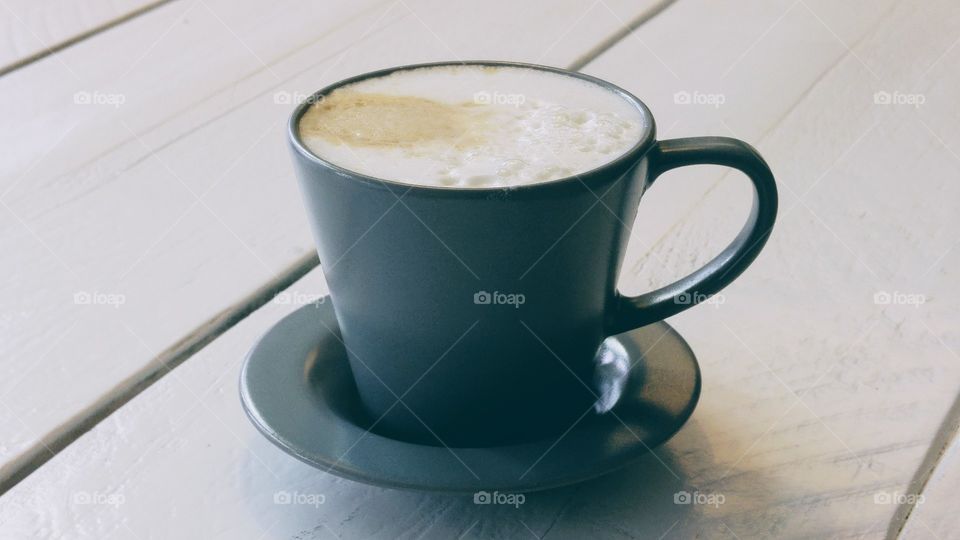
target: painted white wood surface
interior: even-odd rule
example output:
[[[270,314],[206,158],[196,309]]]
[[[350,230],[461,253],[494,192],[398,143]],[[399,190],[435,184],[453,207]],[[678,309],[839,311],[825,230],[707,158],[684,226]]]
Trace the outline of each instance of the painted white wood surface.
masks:
[[[712,311],[702,309],[677,317],[676,321],[704,362],[704,402],[697,414],[706,442],[688,446],[683,462],[694,471],[690,481],[734,500],[710,518],[742,536],[883,537],[901,508],[876,495],[885,492],[909,493],[914,472],[927,465],[927,453],[960,389],[960,367],[953,352],[960,348],[955,307],[959,294],[954,231],[960,223],[954,207],[960,195],[956,179],[960,170],[957,102],[949,97],[958,87],[960,16],[949,2],[927,3],[921,8],[905,2],[874,4],[871,11],[853,5],[797,3],[757,46],[761,53],[744,57],[730,73],[753,66],[777,74],[774,85],[755,80],[756,94],[718,84],[728,103],[718,109],[730,132],[755,142],[777,173],[782,197],[782,214],[770,245],[752,270],[725,293],[726,302]],[[744,215],[747,187],[734,175],[710,184],[710,191],[654,250],[635,261],[635,277],[626,289],[641,289],[663,280],[660,268],[694,268],[719,249],[721,237],[735,226],[730,215]],[[774,124],[758,132],[740,121],[752,111],[765,108],[798,65],[792,54],[775,54],[777,41],[795,37],[808,41],[801,55],[817,50],[816,37],[827,35],[842,45],[835,61]],[[874,103],[876,92],[889,92],[893,101],[925,100],[921,106]],[[679,523],[678,533],[705,530]],[[659,54],[665,65],[674,62],[668,49]]]
[[[954,231],[960,223],[954,207],[960,195],[956,179],[960,170],[957,102],[949,97],[958,87],[960,16],[949,2],[926,3],[922,8],[902,1],[864,6],[798,3],[713,87],[708,68],[701,89],[726,94],[727,102],[716,110],[729,132],[756,143],[776,171],[783,209],[771,243],[752,270],[725,292],[726,302],[713,310],[697,310],[676,318],[677,325],[704,361],[704,401],[696,416],[709,442],[689,446],[683,462],[695,471],[690,481],[739,501],[721,508],[711,517],[741,536],[883,537],[901,509],[876,495],[889,492],[909,493],[915,471],[927,466],[927,452],[960,390],[958,317],[954,309],[959,295]],[[747,186],[735,174],[709,183],[709,191],[655,248],[635,261],[626,290],[639,290],[663,281],[661,266],[692,269],[716,252],[746,208]],[[802,89],[802,97],[785,110],[766,111],[778,120],[759,130],[741,120],[775,102],[801,66],[795,59],[829,44],[841,46],[831,66]],[[755,93],[730,85],[733,73],[755,68],[774,74],[766,85],[762,76],[753,81]],[[924,99],[922,106],[875,104],[876,92],[889,92],[893,100]],[[807,45],[785,53],[776,43],[795,38]],[[664,65],[677,65],[671,50],[658,53]],[[678,524],[679,535],[700,530]],[[644,31],[656,30],[657,18]],[[646,202],[658,201],[655,190]]]
[[[0,5],[0,35],[4,35],[0,47],[0,73],[28,62],[47,51],[56,50],[70,43],[115,24],[121,23],[126,19],[159,2],[147,0],[4,0]]]
[[[922,10],[902,2],[833,5],[825,2],[746,3],[726,10],[711,2],[688,0],[676,3],[585,69],[620,83],[650,102],[665,136],[734,133],[756,143],[779,175],[783,205],[779,227],[755,267],[725,293],[722,304],[702,306],[673,319],[702,360],[705,384],[702,401],[689,426],[653,456],[617,474],[581,486],[530,497],[521,509],[473,506],[472,500],[383,490],[329,477],[295,462],[262,440],[245,421],[234,390],[239,362],[254,338],[293,306],[271,304],[249,318],[117,412],[0,499],[0,523],[13,535],[161,538],[185,534],[209,537],[509,537],[536,536],[677,537],[884,537],[899,507],[876,500],[877,492],[907,491],[957,392],[958,366],[947,347],[957,348],[956,315],[948,308],[957,298],[952,232],[958,224],[949,204],[957,199],[958,133],[954,124],[958,50],[951,48],[959,22],[947,2],[928,3]],[[629,293],[662,283],[706,260],[739,227],[748,196],[742,180],[710,168],[667,176],[646,198],[625,270],[624,287]],[[286,490],[325,495],[322,507],[273,504],[273,493]],[[725,95],[721,108],[674,104],[673,93],[683,91]],[[681,490],[724,496],[719,506],[673,505],[673,494]],[[874,104],[877,91],[924,95],[922,107]],[[318,271],[292,292],[322,292]],[[874,304],[876,292],[889,292],[896,303]]]
[[[234,308],[249,293],[313,251],[298,197],[283,132],[294,99],[336,80],[363,71],[397,64],[453,58],[499,58],[568,65],[658,3],[654,1],[586,5],[573,0],[562,3],[453,3],[431,0],[340,2],[319,7],[313,2],[290,0],[266,3],[205,0],[201,3],[173,2],[0,79],[0,115],[6,120],[0,141],[5,153],[0,168],[0,249],[15,256],[0,288],[3,317],[0,321],[0,481],[13,476],[56,441],[126,390],[166,370],[156,356],[224,310]]]

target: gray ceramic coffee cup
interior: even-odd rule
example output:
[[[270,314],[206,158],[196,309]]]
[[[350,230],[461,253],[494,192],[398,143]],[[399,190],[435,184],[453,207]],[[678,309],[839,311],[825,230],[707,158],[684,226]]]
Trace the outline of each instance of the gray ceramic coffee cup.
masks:
[[[357,76],[323,88],[293,112],[288,131],[300,186],[356,387],[374,432],[415,442],[453,446],[486,446],[559,435],[590,413],[598,392],[594,385],[594,355],[604,338],[666,318],[710,297],[740,275],[759,253],[772,229],[777,209],[777,191],[770,168],[752,147],[736,139],[708,137],[656,141],[654,120],[648,108],[633,95],[603,80],[546,66],[493,62],[471,62],[467,64],[522,67],[575,77],[613,91],[637,108],[644,122],[641,135],[627,154],[581,175],[543,183],[504,188],[428,187],[379,179],[345,169],[310,152],[298,135],[298,121],[310,105],[340,86],[396,71],[453,62],[398,67]],[[621,263],[641,196],[661,174],[678,166],[715,163],[744,171],[755,187],[753,206],[745,226],[726,249],[702,268],[666,287],[632,298],[622,295],[615,289]]]

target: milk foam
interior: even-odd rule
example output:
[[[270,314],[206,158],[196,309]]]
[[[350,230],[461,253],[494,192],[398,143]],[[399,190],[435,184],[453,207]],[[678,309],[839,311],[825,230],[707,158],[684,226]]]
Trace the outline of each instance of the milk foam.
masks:
[[[313,106],[302,117],[298,128],[303,142],[313,153],[341,167],[373,177],[419,185],[471,187],[501,187],[543,182],[580,174],[612,161],[634,146],[641,137],[644,119],[635,106],[621,96],[601,86],[569,76],[529,68],[468,66],[443,66],[406,70],[339,88]]]

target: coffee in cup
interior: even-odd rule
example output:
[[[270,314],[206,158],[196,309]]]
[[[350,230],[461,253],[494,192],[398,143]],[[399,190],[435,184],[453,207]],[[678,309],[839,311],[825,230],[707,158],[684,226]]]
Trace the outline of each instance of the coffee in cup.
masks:
[[[344,168],[373,177],[418,185],[454,187],[506,187],[549,181],[584,173],[623,155],[639,140],[644,120],[637,107],[607,88],[575,78],[530,68],[456,65],[403,70],[381,77],[363,80],[334,90],[307,110],[299,122],[299,135],[310,151]]]

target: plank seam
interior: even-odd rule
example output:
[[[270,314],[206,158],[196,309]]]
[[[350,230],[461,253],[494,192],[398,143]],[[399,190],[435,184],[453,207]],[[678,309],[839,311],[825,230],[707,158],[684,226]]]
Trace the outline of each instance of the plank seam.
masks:
[[[113,19],[68,38],[52,46],[48,46],[40,40],[34,36],[45,48],[0,68],[0,77],[4,76],[86,40],[128,21],[149,13],[167,4],[179,0],[159,0],[145,5]]]
[[[958,395],[937,431],[936,435],[911,481],[908,488],[908,494],[917,495],[913,497],[905,497],[905,502],[899,506],[889,525],[887,537],[892,540],[901,538],[907,524],[920,502],[920,496],[924,493],[948,450],[960,434],[960,395]]]
[[[677,1],[675,0],[663,0],[653,8],[641,14],[627,23],[619,30],[603,40],[595,46],[569,64],[567,69],[574,71],[578,71],[623,40],[631,34],[638,28],[661,13],[667,8]]]
[[[0,478],[0,496],[58,454],[70,444],[146,389],[261,307],[317,266],[319,262],[315,253],[311,251],[280,272],[272,279],[234,304],[222,310],[181,339],[163,351],[133,374],[117,384],[93,403],[67,420],[59,429],[49,433],[5,467],[5,473]]]

